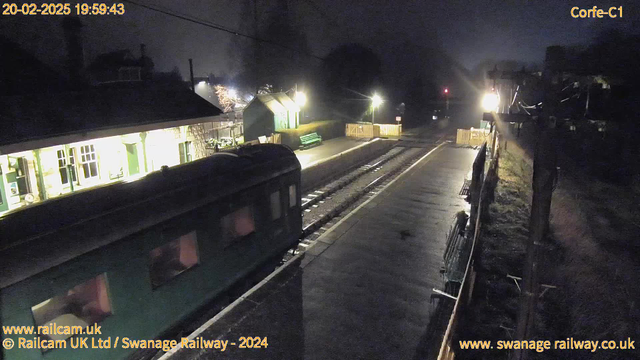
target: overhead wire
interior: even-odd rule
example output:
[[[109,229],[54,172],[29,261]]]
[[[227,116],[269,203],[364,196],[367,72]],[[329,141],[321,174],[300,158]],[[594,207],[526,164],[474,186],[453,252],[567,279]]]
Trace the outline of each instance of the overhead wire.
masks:
[[[336,21],[331,17],[324,12],[324,10],[312,0],[303,0],[307,3],[319,14],[329,23],[330,23],[336,26],[336,27],[340,27],[347,31],[347,33],[350,33],[349,29],[345,27],[340,23]]]
[[[211,28],[216,30],[225,32],[237,36],[272,45],[298,53],[323,61],[325,60],[324,58],[305,51],[298,50],[267,39],[263,39],[258,37],[242,33],[238,31],[229,29],[221,25],[194,17],[193,16],[180,14],[174,11],[162,9],[158,7],[140,3],[140,2],[129,0],[123,0],[123,2],[129,3],[149,10],[161,13],[165,15],[170,16],[186,21]]]

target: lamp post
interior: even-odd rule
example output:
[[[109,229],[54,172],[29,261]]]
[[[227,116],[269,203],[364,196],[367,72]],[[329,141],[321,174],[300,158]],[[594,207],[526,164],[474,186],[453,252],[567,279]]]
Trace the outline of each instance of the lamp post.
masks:
[[[374,135],[374,124],[375,112],[376,108],[380,106],[381,105],[383,101],[381,97],[378,95],[376,94],[375,93],[371,99],[372,101],[372,140],[375,136]]]
[[[303,108],[306,104],[307,100],[306,94],[302,92],[296,90],[294,97],[294,100],[296,104],[300,107],[300,118],[303,118]],[[297,125],[299,125],[300,120],[299,120]]]
[[[445,87],[443,93],[444,91],[445,103],[445,116],[448,116],[449,106],[449,89]]]
[[[500,101],[499,94],[493,92],[489,92],[484,95],[481,105],[484,111],[483,118],[483,122],[486,118],[490,123],[491,127],[490,130],[493,130],[494,121],[495,113],[497,112]],[[486,125],[481,121],[480,126],[482,129],[486,129]]]
[[[487,112],[496,112],[497,109],[499,104],[499,98],[497,94],[493,93],[489,93],[485,94],[482,100],[482,105],[483,109]]]

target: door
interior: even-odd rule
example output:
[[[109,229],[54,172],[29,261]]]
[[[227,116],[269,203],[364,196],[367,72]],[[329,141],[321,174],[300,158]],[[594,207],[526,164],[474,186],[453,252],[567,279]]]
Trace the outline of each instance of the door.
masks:
[[[139,173],[139,164],[138,157],[137,144],[125,144],[127,152],[127,156],[128,164],[129,175],[135,175]]]
[[[8,201],[7,203],[7,198],[4,185],[4,177],[1,165],[0,167],[0,212],[9,210]]]

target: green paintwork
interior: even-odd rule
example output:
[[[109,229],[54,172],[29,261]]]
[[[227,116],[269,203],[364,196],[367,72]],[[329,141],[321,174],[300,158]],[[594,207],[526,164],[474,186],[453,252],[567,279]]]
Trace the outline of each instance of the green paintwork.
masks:
[[[15,171],[14,172],[10,172],[6,174],[6,179],[8,183],[17,182],[17,175]]]
[[[161,225],[86,254],[8,287],[0,290],[0,322],[3,326],[12,325],[34,326],[31,307],[68,290],[102,273],[106,273],[110,300],[113,314],[100,323],[102,335],[87,335],[89,346],[92,338],[111,339],[112,347],[117,336],[120,342],[117,349],[56,349],[43,354],[39,349],[13,349],[4,353],[5,360],[66,360],[81,359],[112,360],[123,359],[133,351],[122,348],[124,337],[134,340],[147,340],[154,339],[189,314],[219,295],[237,281],[276,254],[284,252],[296,242],[301,228],[300,207],[286,208],[286,215],[275,221],[271,221],[267,206],[262,208],[259,204],[268,204],[270,194],[276,189],[280,190],[283,204],[288,204],[288,185],[294,183],[299,187],[300,176],[299,172],[278,179],[277,183],[263,184],[173,219]],[[148,267],[150,251],[195,229],[197,233],[199,264],[184,272],[152,291]],[[203,221],[199,219],[219,219],[223,216],[252,203],[254,204],[254,215],[256,231],[225,249],[220,245],[221,232],[220,221],[214,220]],[[277,227],[282,230],[281,236],[273,236]],[[18,336],[4,336],[18,342]],[[117,226],[117,224],[101,224],[101,226]],[[300,196],[298,189],[297,200],[298,205]]]
[[[287,112],[280,112],[278,113],[274,113],[274,117],[275,131],[276,131],[284,129],[288,129],[288,119]]]
[[[301,136],[300,135],[301,146],[307,146],[312,145],[318,143],[320,143],[322,140],[321,136],[314,132],[314,133],[309,134]]]
[[[9,210],[8,198],[5,189],[4,182],[2,178],[0,178],[0,211],[5,211]],[[0,177],[3,177],[2,171],[0,168]]]
[[[294,111],[289,111],[288,114],[288,121],[289,119],[288,128],[290,129],[294,129],[298,128],[298,112]]]
[[[127,153],[127,157],[128,165],[129,175],[135,175],[139,173],[140,172],[139,167],[138,153],[137,148],[137,144],[125,144],[126,149]]]

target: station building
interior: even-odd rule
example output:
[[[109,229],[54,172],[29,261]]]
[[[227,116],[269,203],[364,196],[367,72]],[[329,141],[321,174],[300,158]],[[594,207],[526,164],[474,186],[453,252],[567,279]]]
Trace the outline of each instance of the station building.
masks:
[[[257,140],[263,136],[267,137],[281,130],[298,128],[300,124],[300,107],[286,94],[282,92],[281,93],[259,94],[245,107],[243,112],[244,140],[247,141]]]
[[[94,87],[83,91],[0,97],[0,123],[4,124],[0,136],[0,215],[40,201],[118,181],[130,181],[167,166],[173,166],[207,156],[213,150],[207,149],[206,141],[216,130],[226,126],[220,110],[186,88],[161,89],[141,83]]]

